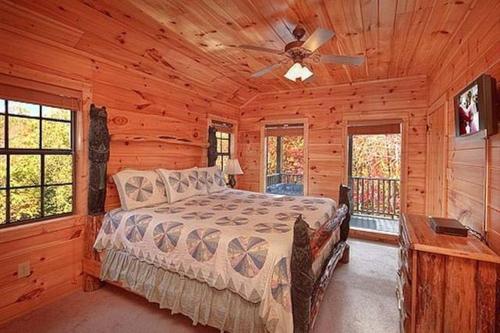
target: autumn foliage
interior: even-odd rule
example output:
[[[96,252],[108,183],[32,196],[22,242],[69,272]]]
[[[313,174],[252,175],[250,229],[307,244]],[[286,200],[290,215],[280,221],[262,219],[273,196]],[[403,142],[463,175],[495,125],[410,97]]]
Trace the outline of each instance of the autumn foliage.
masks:
[[[291,136],[281,137],[281,154],[282,161],[281,166],[281,170],[277,169],[278,156],[277,155],[277,144],[278,138],[275,136],[269,136],[267,139],[267,175],[278,173],[297,175],[302,175],[304,171],[304,140],[303,136]]]
[[[384,135],[354,135],[352,143],[352,176],[359,177],[383,178],[400,179],[400,165],[401,147],[399,134],[386,134]]]

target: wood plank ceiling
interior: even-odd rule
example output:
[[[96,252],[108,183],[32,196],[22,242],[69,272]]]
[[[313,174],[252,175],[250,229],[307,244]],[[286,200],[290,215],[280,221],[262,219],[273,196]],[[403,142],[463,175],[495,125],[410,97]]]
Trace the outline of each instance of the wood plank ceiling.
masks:
[[[42,1],[20,0],[13,2],[7,1],[13,11],[25,10],[31,15],[44,15],[65,26],[55,37],[59,43],[108,59],[127,67],[237,106],[241,105],[258,93],[370,80],[428,74],[433,72],[440,56],[450,44],[458,29],[478,0],[203,0],[196,1],[184,0],[47,0]],[[271,74],[255,79],[249,77],[251,73],[280,60],[281,56],[237,49],[229,46],[237,44],[248,44],[280,49],[293,39],[291,32],[297,23],[303,24],[307,31],[305,38],[319,26],[334,30],[337,35],[319,50],[321,54],[366,55],[367,61],[359,67],[312,63],[313,77],[302,84],[286,80],[283,76],[289,66],[283,65]],[[8,24],[8,16],[5,12],[1,20]]]

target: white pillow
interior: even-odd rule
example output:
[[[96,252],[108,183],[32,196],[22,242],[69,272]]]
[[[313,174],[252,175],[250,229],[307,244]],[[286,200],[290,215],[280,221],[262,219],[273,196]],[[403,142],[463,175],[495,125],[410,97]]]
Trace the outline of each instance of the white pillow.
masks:
[[[158,169],[157,171],[161,176],[165,185],[168,198],[170,203],[171,203],[197,195],[203,194],[207,194],[207,179],[206,172],[201,172],[196,168],[192,169],[180,170],[172,170]]]
[[[208,193],[211,193],[218,192],[227,188],[224,176],[222,172],[217,166],[212,166],[214,167],[198,168],[198,171],[203,172],[207,172],[207,176],[206,177],[207,181]]]
[[[126,210],[130,210],[158,204],[168,202],[165,189],[164,183],[161,177],[154,171],[150,171],[132,170],[128,169],[119,172],[113,176],[119,195],[122,209]]]

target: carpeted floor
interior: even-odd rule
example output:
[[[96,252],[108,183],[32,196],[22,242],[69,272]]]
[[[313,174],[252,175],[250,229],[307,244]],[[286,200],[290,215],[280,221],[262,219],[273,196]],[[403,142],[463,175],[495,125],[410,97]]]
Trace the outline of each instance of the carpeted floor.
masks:
[[[326,293],[315,326],[315,332],[347,332],[351,333],[364,332],[376,333],[381,332],[390,333],[399,331],[398,313],[395,295],[396,279],[396,263],[397,251],[395,247],[362,241],[351,240],[351,260],[349,264],[339,266]],[[140,297],[114,287],[109,286],[92,293],[78,292],[15,320],[0,328],[0,332],[11,333],[27,332],[38,333],[51,332],[55,333],[86,332],[99,333],[110,332],[131,333],[136,332],[161,333],[217,332],[217,330],[206,327],[193,326],[188,318],[181,315],[171,315],[168,310],[160,310],[156,304],[149,303]]]

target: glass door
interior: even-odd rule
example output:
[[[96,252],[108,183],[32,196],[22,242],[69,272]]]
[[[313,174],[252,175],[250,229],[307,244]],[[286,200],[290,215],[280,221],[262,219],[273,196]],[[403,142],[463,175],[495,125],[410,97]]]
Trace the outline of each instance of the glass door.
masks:
[[[398,233],[398,220],[400,212],[400,185],[401,163],[401,143],[400,124],[392,126],[366,126],[349,129],[349,181],[353,196],[353,216],[351,220],[351,227],[370,231],[394,234]]]
[[[304,173],[305,161],[304,124],[280,124],[278,125],[266,125],[265,130],[265,189],[267,193],[289,195],[304,195]]]

